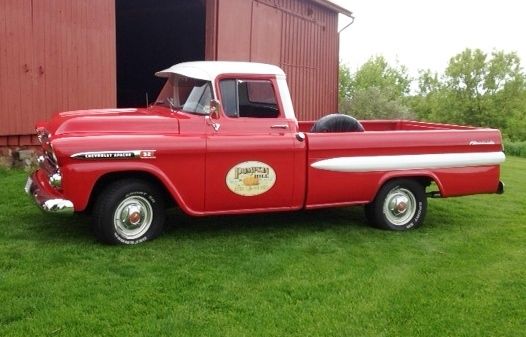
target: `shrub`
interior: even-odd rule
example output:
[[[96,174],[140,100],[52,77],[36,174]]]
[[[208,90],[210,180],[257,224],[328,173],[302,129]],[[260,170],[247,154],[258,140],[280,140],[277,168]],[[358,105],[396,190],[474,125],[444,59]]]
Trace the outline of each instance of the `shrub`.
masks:
[[[504,144],[505,151],[507,155],[509,155],[521,157],[526,158],[526,141],[519,142],[505,141]]]

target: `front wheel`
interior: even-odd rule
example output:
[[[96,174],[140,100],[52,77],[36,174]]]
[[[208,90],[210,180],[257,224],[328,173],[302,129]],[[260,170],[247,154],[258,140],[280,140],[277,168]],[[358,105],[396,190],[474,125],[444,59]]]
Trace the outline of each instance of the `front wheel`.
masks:
[[[121,180],[113,183],[106,187],[101,193],[96,202],[94,211],[95,225],[95,232],[99,240],[111,244],[136,244],[157,237],[161,232],[163,227],[165,215],[164,202],[162,195],[155,186],[139,180]]]
[[[427,200],[424,186],[414,180],[402,179],[398,179],[390,181],[383,185],[373,202],[365,206],[365,213],[368,220],[371,224],[379,228],[400,231],[407,230],[421,226],[425,217],[427,206]]]

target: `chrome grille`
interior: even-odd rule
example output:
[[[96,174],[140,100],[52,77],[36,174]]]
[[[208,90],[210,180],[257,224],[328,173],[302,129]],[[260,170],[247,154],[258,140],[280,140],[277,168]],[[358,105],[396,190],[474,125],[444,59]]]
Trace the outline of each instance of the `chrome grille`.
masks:
[[[52,159],[45,152],[40,156],[39,156],[37,160],[39,164],[39,167],[49,174],[53,174],[59,170],[59,168],[56,162]]]
[[[36,128],[37,137],[42,147],[43,156],[39,157],[39,163],[42,168],[47,169],[48,172],[54,172],[58,170],[58,164],[55,157],[51,143],[50,144],[51,137],[50,133],[43,127]]]

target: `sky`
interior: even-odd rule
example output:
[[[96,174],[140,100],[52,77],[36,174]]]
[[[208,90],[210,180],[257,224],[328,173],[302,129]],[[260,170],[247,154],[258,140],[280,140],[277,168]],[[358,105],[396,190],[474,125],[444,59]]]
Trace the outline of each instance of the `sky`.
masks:
[[[394,1],[383,0],[331,0],[339,5],[352,11],[355,17],[354,23],[340,34],[340,61],[355,70],[372,56],[383,55],[393,66],[397,62],[407,67],[411,75],[416,76],[419,69],[429,69],[441,73],[445,70],[450,58],[467,48],[479,48],[488,54],[495,50],[514,51],[519,54],[524,69],[526,62],[526,2],[519,0],[401,0]],[[340,27],[350,20],[340,16]]]

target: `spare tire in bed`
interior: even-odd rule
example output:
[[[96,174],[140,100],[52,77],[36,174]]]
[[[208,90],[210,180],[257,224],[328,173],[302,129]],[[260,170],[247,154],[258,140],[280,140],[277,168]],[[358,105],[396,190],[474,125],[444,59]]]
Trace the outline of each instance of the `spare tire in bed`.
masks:
[[[312,128],[311,127],[311,132],[317,133],[326,132],[363,132],[364,128],[359,121],[352,117],[344,114],[334,113],[325,116],[316,121]]]

